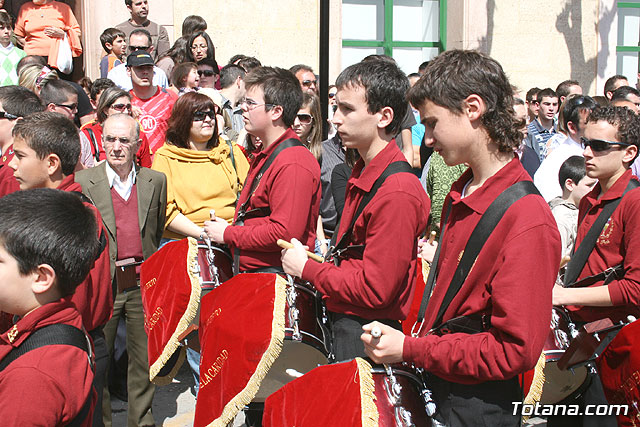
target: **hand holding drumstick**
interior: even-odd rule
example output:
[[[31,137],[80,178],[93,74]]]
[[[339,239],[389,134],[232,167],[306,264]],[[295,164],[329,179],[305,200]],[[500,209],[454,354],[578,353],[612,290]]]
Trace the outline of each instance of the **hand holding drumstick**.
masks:
[[[306,263],[309,258],[319,262],[323,261],[322,257],[319,256],[308,251],[308,247],[301,244],[295,237],[290,243],[278,238],[277,244],[284,248],[281,253],[281,259],[284,272],[292,276],[301,277]]]

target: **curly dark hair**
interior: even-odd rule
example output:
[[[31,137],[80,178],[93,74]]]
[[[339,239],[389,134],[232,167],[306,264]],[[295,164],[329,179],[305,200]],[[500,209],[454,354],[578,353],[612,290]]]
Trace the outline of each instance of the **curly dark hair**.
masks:
[[[484,100],[486,110],[481,118],[482,124],[489,136],[498,146],[500,152],[512,152],[521,144],[523,137],[521,130],[522,123],[516,118],[513,107],[513,92],[509,81],[500,64],[488,56],[476,51],[468,50],[451,50],[441,54],[429,63],[423,76],[409,91],[407,96],[410,103],[418,108],[427,100],[458,114],[462,113],[465,100],[468,96],[475,94]]]
[[[189,137],[194,113],[198,111],[214,111],[220,115],[220,110],[215,104],[212,99],[205,95],[194,92],[188,92],[178,98],[173,107],[171,115],[168,121],[168,129],[166,135],[167,142],[173,145],[183,148],[190,148],[189,143]],[[213,122],[214,130],[212,138],[207,142],[207,148],[212,148],[218,145],[218,131],[217,122],[214,117]]]
[[[590,115],[588,119],[588,123],[594,123],[600,121],[605,121],[617,128],[616,139],[620,142],[633,145],[640,147],[640,118],[632,111],[625,107],[620,107],[608,106],[594,110]]]

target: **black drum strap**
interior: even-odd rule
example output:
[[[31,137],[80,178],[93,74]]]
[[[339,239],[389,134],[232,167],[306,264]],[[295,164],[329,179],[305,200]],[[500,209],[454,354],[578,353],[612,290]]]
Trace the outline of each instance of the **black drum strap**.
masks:
[[[579,276],[587,262],[589,256],[595,247],[597,240],[609,219],[626,194],[630,191],[640,186],[640,182],[632,178],[628,184],[621,197],[612,200],[607,203],[579,246],[575,251],[567,265],[563,283],[565,287],[571,286]]]

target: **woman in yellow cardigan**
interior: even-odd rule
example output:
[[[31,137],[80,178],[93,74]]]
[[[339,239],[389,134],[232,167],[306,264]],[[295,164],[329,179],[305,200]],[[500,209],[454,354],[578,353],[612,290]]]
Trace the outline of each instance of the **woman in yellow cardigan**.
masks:
[[[203,230],[204,221],[210,220],[210,210],[214,209],[217,216],[231,222],[234,216],[237,195],[240,191],[248,172],[249,164],[239,147],[219,137],[216,122],[216,115],[219,109],[209,97],[192,91],[180,97],[175,104],[168,122],[167,141],[155,154],[152,169],[165,173],[168,182],[167,201],[166,229],[163,237],[167,239],[180,239],[187,236],[199,238]]]

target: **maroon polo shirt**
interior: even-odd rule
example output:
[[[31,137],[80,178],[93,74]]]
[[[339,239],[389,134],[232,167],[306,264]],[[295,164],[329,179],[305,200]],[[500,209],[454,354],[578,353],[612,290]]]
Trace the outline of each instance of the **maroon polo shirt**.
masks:
[[[50,345],[30,351],[12,362],[7,368],[0,372],[0,418],[5,426],[51,426],[66,425],[77,416],[89,395],[93,395],[92,407],[82,426],[91,426],[93,409],[96,402],[96,396],[92,386],[94,376],[86,352],[76,347],[67,345]],[[36,330],[52,324],[67,324],[82,329],[82,319],[73,305],[62,299],[38,308],[21,319],[8,331],[0,335],[0,360],[21,343]],[[8,337],[8,333],[17,329],[18,333],[12,342]]]
[[[315,245],[316,229],[321,193],[319,164],[307,148],[301,146],[287,148],[281,152],[264,174],[250,201],[248,210],[259,208],[270,208],[271,214],[265,217],[247,219],[242,226],[228,226],[224,233],[224,241],[232,248],[240,248],[240,271],[248,271],[271,266],[281,266],[281,250],[276,243],[279,238],[288,241],[295,238],[312,249]],[[251,166],[237,205],[239,208],[248,198],[252,184],[262,166],[281,141],[291,138],[298,139],[294,131],[288,128],[282,136],[266,149],[256,154]]]
[[[338,267],[331,263],[318,263],[309,259],[304,267],[302,278],[311,282],[324,294],[327,307],[330,311],[357,316],[368,319],[380,319],[403,320],[407,316],[414,292],[417,261],[417,239],[425,231],[431,202],[416,176],[410,173],[398,173],[388,177],[355,223],[352,238],[352,245],[365,245],[362,257],[344,259]],[[362,159],[357,163],[347,184],[345,204],[338,234],[338,241],[348,228],[362,199],[371,189],[374,183],[391,162],[407,160],[392,140],[365,168]]]
[[[6,195],[20,190],[19,184],[14,175],[14,170],[8,166],[9,162],[13,159],[14,155],[13,146],[12,143],[7,149],[5,153],[0,157],[0,198]]]
[[[613,307],[603,307],[569,306],[574,320],[588,322],[609,317],[614,321],[623,320],[630,314],[640,318],[640,250],[640,189],[635,189],[626,194],[612,215],[599,237],[578,280],[602,272],[608,268],[623,263],[625,268],[625,278],[609,283],[608,288]],[[604,207],[606,202],[621,196],[632,178],[632,172],[628,169],[603,196],[598,199],[601,188],[599,183],[581,200],[578,217],[583,220],[579,223],[577,234],[576,247],[580,244]],[[603,282],[599,282],[591,286],[600,286]]]
[[[113,310],[113,294],[111,282],[108,240],[105,248],[99,255],[86,279],[77,287],[75,293],[70,297],[65,298],[71,300],[75,305],[80,313],[87,331],[91,331],[104,325],[111,317]],[[81,185],[75,182],[75,175],[73,174],[66,177],[58,187],[58,190],[82,192]],[[98,226],[98,238],[103,234],[105,239],[107,239],[107,232],[105,228],[100,214],[98,210],[92,203],[83,203],[90,208],[95,215]]]
[[[448,381],[467,384],[473,384],[491,380],[509,379],[535,366],[549,332],[552,303],[552,291],[561,258],[561,243],[556,223],[545,200],[537,195],[527,195],[510,207],[487,240],[461,289],[445,312],[444,321],[460,316],[481,313],[491,314],[491,326],[488,331],[471,335],[458,333],[441,336],[429,335],[418,338],[406,337],[404,343],[403,360],[411,362]],[[453,186],[443,205],[443,219],[449,202],[453,202],[438,263],[438,276],[432,297],[427,307],[425,326],[422,330],[422,336],[432,326],[465,246],[474,228],[491,203],[507,188],[516,182],[532,180],[518,159],[514,158],[468,197],[460,198],[463,189],[473,176],[469,168]]]

